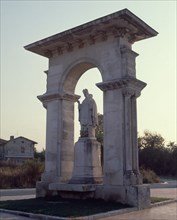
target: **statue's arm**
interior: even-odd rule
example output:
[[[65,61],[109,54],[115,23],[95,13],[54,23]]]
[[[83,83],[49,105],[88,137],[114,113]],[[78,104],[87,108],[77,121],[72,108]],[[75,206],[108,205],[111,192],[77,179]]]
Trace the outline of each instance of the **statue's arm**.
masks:
[[[80,121],[80,115],[81,105],[79,100],[77,100],[78,106],[78,110],[79,116],[78,120]]]

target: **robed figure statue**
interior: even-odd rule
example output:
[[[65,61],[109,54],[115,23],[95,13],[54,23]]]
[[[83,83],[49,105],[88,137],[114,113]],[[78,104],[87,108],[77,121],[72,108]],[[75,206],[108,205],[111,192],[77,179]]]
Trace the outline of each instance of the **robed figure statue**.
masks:
[[[98,124],[98,121],[97,108],[95,100],[93,99],[93,95],[89,93],[87,89],[85,89],[84,88],[83,93],[85,97],[85,98],[81,104],[78,100],[79,118],[80,123],[81,127],[80,136],[83,137],[95,137],[95,129]]]

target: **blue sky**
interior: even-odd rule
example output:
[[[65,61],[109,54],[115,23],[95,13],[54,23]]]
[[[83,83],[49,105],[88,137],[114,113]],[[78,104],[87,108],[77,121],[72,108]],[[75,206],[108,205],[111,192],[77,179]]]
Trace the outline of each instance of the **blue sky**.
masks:
[[[1,0],[1,54],[0,58],[1,64],[1,126],[0,137],[8,140],[10,135],[19,136],[24,136],[38,142],[38,151],[45,147],[45,137],[46,111],[36,97],[46,92],[46,75],[42,72],[48,69],[48,60],[41,56],[25,51],[24,46],[33,42],[79,25],[122,9],[127,8],[159,33],[157,37],[152,38],[138,42],[133,45],[133,50],[139,54],[136,61],[137,73],[137,78],[147,83],[147,87],[142,91],[142,95],[138,99],[138,130],[141,135],[145,129],[159,133],[168,141],[176,141],[176,56],[176,1],[165,0],[151,1],[133,1],[83,1],[38,1],[33,0],[27,1],[6,0]],[[76,90],[76,94],[81,94],[82,89],[87,87],[93,95],[98,105],[99,112],[102,113],[102,93],[95,87],[95,83],[101,82],[101,74],[96,70],[90,70],[84,74],[79,81]],[[76,138],[79,131],[78,125],[76,122]]]

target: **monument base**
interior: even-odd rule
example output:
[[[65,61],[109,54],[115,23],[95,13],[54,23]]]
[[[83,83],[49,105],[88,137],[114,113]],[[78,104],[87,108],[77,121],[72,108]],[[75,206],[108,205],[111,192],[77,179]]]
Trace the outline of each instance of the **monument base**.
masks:
[[[67,184],[53,183],[49,185],[49,189],[54,192],[58,191],[57,192],[57,194],[63,198],[81,199],[95,198],[94,197],[95,195],[96,185],[92,184]]]
[[[56,192],[49,190],[49,184],[55,182],[60,182],[59,176],[58,178],[54,172],[44,172],[41,177],[41,181],[36,182],[36,198],[42,197],[49,196],[57,195],[57,192]]]
[[[51,183],[53,184],[49,184],[49,190],[51,190],[51,192],[57,192],[57,195],[59,195],[64,198],[83,199],[93,198],[94,199],[102,199],[106,201],[110,201],[119,202],[123,204],[127,204],[134,207],[138,207],[140,209],[146,208],[150,206],[150,189],[149,185],[142,185],[120,186],[115,186],[99,184],[69,184]]]
[[[107,201],[114,201],[119,202],[123,204],[127,204],[134,207],[138,207],[140,209],[146,208],[150,206],[150,186],[148,185],[140,185],[120,186],[115,186],[105,185],[103,186],[97,186],[95,193],[95,198],[99,198],[103,199]]]
[[[57,195],[57,191],[53,191],[49,190],[49,184],[51,183],[44,181],[38,181],[36,184],[36,198],[39,198],[49,196],[53,196]]]
[[[74,166],[73,175],[70,181],[69,180],[69,184],[97,184],[102,183],[103,179],[102,175],[101,156],[101,147],[100,143],[93,138],[93,139],[86,137],[84,138],[79,138],[78,142],[75,143],[74,160]]]

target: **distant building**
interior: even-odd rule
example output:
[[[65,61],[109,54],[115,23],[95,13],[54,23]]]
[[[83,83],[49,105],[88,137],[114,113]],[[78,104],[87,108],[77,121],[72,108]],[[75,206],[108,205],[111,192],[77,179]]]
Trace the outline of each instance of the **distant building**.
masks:
[[[15,136],[11,136],[9,141],[1,139],[0,140],[0,160],[3,161],[8,161],[12,162],[16,164],[21,164],[25,162],[26,160],[33,159],[34,157],[34,147],[37,142],[30,140],[27,138],[21,136],[16,138],[13,137]]]

